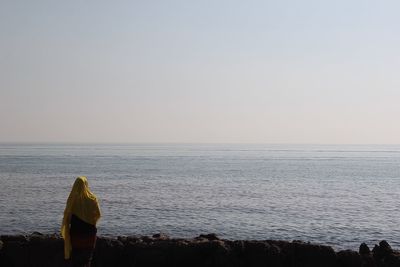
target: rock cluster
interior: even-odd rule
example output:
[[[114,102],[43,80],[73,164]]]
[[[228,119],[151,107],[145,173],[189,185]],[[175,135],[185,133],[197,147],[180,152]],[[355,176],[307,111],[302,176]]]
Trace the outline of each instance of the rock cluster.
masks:
[[[161,267],[166,266],[181,267],[240,267],[265,266],[280,267],[400,267],[400,254],[392,249],[386,241],[382,241],[371,250],[364,243],[359,247],[359,252],[348,250],[335,252],[331,247],[295,241],[291,242],[270,240],[260,241],[249,241],[243,240],[233,241],[220,239],[214,234],[201,235],[193,239],[173,239],[164,234],[157,234],[151,237],[146,236],[140,237],[123,237],[113,238],[99,237],[97,242],[92,267],[125,267],[130,266],[141,267]],[[57,235],[43,235],[39,233],[33,233],[32,235],[26,236],[19,235],[9,236],[4,235],[0,237],[0,266],[11,267],[68,266],[68,262],[63,260],[63,240]]]

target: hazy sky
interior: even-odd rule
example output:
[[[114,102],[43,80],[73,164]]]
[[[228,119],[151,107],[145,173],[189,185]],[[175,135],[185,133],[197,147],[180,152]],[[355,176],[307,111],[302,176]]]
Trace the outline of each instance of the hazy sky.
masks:
[[[0,0],[0,142],[182,142],[309,143],[400,143],[400,1],[369,0],[261,1],[188,1],[97,1],[36,1]]]

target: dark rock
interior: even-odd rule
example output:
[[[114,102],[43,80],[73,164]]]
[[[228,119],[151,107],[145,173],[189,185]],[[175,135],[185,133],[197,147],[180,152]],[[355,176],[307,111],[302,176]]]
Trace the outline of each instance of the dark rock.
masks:
[[[387,261],[393,262],[392,256],[394,252],[393,251],[390,245],[385,241],[382,241],[378,244],[380,245],[375,245],[372,251],[373,256],[374,260],[378,267],[379,266],[386,266],[386,263],[384,262],[389,262]]]
[[[13,266],[12,262],[8,261],[7,260],[7,259],[4,254],[3,249],[4,245],[3,241],[0,240],[0,266]]]
[[[387,254],[391,254],[393,251],[391,247],[388,243],[388,242],[384,240],[379,243],[379,247],[382,249],[380,250],[384,252],[383,253]]]
[[[372,250],[373,258],[377,261],[381,259],[382,257],[383,259],[383,253],[381,251],[379,246],[377,245],[376,244]]]
[[[143,242],[141,238],[142,237],[132,236],[120,236],[116,238],[118,239],[117,240],[121,242],[123,243],[121,244],[133,243]]]
[[[362,265],[362,261],[359,253],[354,251],[348,250],[342,250],[344,251],[340,251],[336,254],[337,256],[337,261],[338,265],[336,266],[345,267],[361,267]]]
[[[381,267],[395,267],[393,266],[399,267],[400,265],[400,253],[396,251],[394,251],[388,243],[384,240],[379,243],[379,245],[375,245],[375,246],[372,251],[373,256],[376,266]]]
[[[369,255],[371,251],[370,250],[366,243],[362,243],[359,248],[359,254],[362,255]]]
[[[297,241],[290,242],[269,240],[261,241],[248,241],[244,240],[232,241],[219,239],[215,234],[201,235],[194,239],[172,239],[162,233],[149,237],[139,237],[133,236],[113,238],[105,237],[98,237],[93,259],[92,267],[123,267],[127,266],[144,267],[168,266],[181,267],[256,267],[260,266],[285,267],[400,267],[400,253],[392,249],[386,241],[380,242],[371,252],[366,244],[361,244],[358,252],[347,250],[336,252],[330,247]],[[29,236],[1,236],[0,245],[0,266],[10,267],[41,266],[67,266],[70,262],[63,260],[63,241],[59,235],[44,235],[37,232]]]
[[[12,241],[17,242],[15,241],[21,242],[25,242],[27,241],[27,237],[23,235],[1,235],[0,238],[3,242],[8,242]]]
[[[169,239],[169,236],[163,233],[157,233],[159,234],[154,234],[152,237],[156,239],[162,240],[166,240]]]
[[[36,231],[32,233],[31,236],[43,236],[43,234],[39,232],[36,232]]]
[[[364,243],[362,243],[359,248],[359,253],[361,258],[362,266],[365,267],[375,267],[375,262],[373,258],[370,250],[368,246]]]
[[[93,262],[95,267],[119,266],[123,266],[122,262],[123,260],[122,256],[124,252],[124,244],[119,240],[117,239],[102,237],[97,238],[96,245],[94,253]]]
[[[400,257],[397,256],[393,253],[386,255],[382,262],[383,263],[382,266],[387,267],[399,267],[400,265]]]
[[[152,237],[144,236],[141,238],[142,241],[148,243],[154,241],[154,239]]]
[[[336,259],[336,255],[334,251],[331,247],[306,243],[299,241],[289,243],[283,247],[283,256],[286,263],[289,263],[293,266],[316,266],[314,267],[324,266],[326,267],[335,266]]]
[[[55,238],[54,236],[40,235],[34,234],[29,236],[29,240],[26,245],[28,252],[29,250],[28,256],[28,260],[31,266],[35,266],[35,263],[41,262],[42,266],[62,266],[65,264],[64,259],[64,252],[63,250],[64,244],[63,240],[59,238]]]
[[[241,252],[238,257],[241,258],[244,266],[281,266],[281,258],[280,249],[276,246],[266,241],[243,241],[242,245],[243,247]]]
[[[215,240],[219,240],[219,239],[216,234],[212,233],[208,234],[203,234],[199,235],[196,239],[200,239]]]
[[[30,266],[29,259],[29,250],[27,246],[27,239],[23,236],[14,236],[16,237],[8,236],[2,236],[1,240],[3,241],[2,257],[6,263],[10,266],[18,267],[21,266]]]

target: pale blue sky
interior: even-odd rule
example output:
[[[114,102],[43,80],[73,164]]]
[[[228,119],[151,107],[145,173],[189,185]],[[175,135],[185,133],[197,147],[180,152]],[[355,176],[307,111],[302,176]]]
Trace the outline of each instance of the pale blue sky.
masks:
[[[0,142],[182,142],[265,143],[400,143],[400,1],[336,1],[83,1],[0,1]]]

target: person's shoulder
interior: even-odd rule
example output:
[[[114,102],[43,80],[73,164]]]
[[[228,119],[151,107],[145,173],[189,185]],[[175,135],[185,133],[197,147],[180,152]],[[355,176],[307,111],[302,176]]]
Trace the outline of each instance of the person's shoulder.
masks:
[[[93,201],[97,203],[99,200],[98,198],[94,193],[91,198],[92,200]]]

